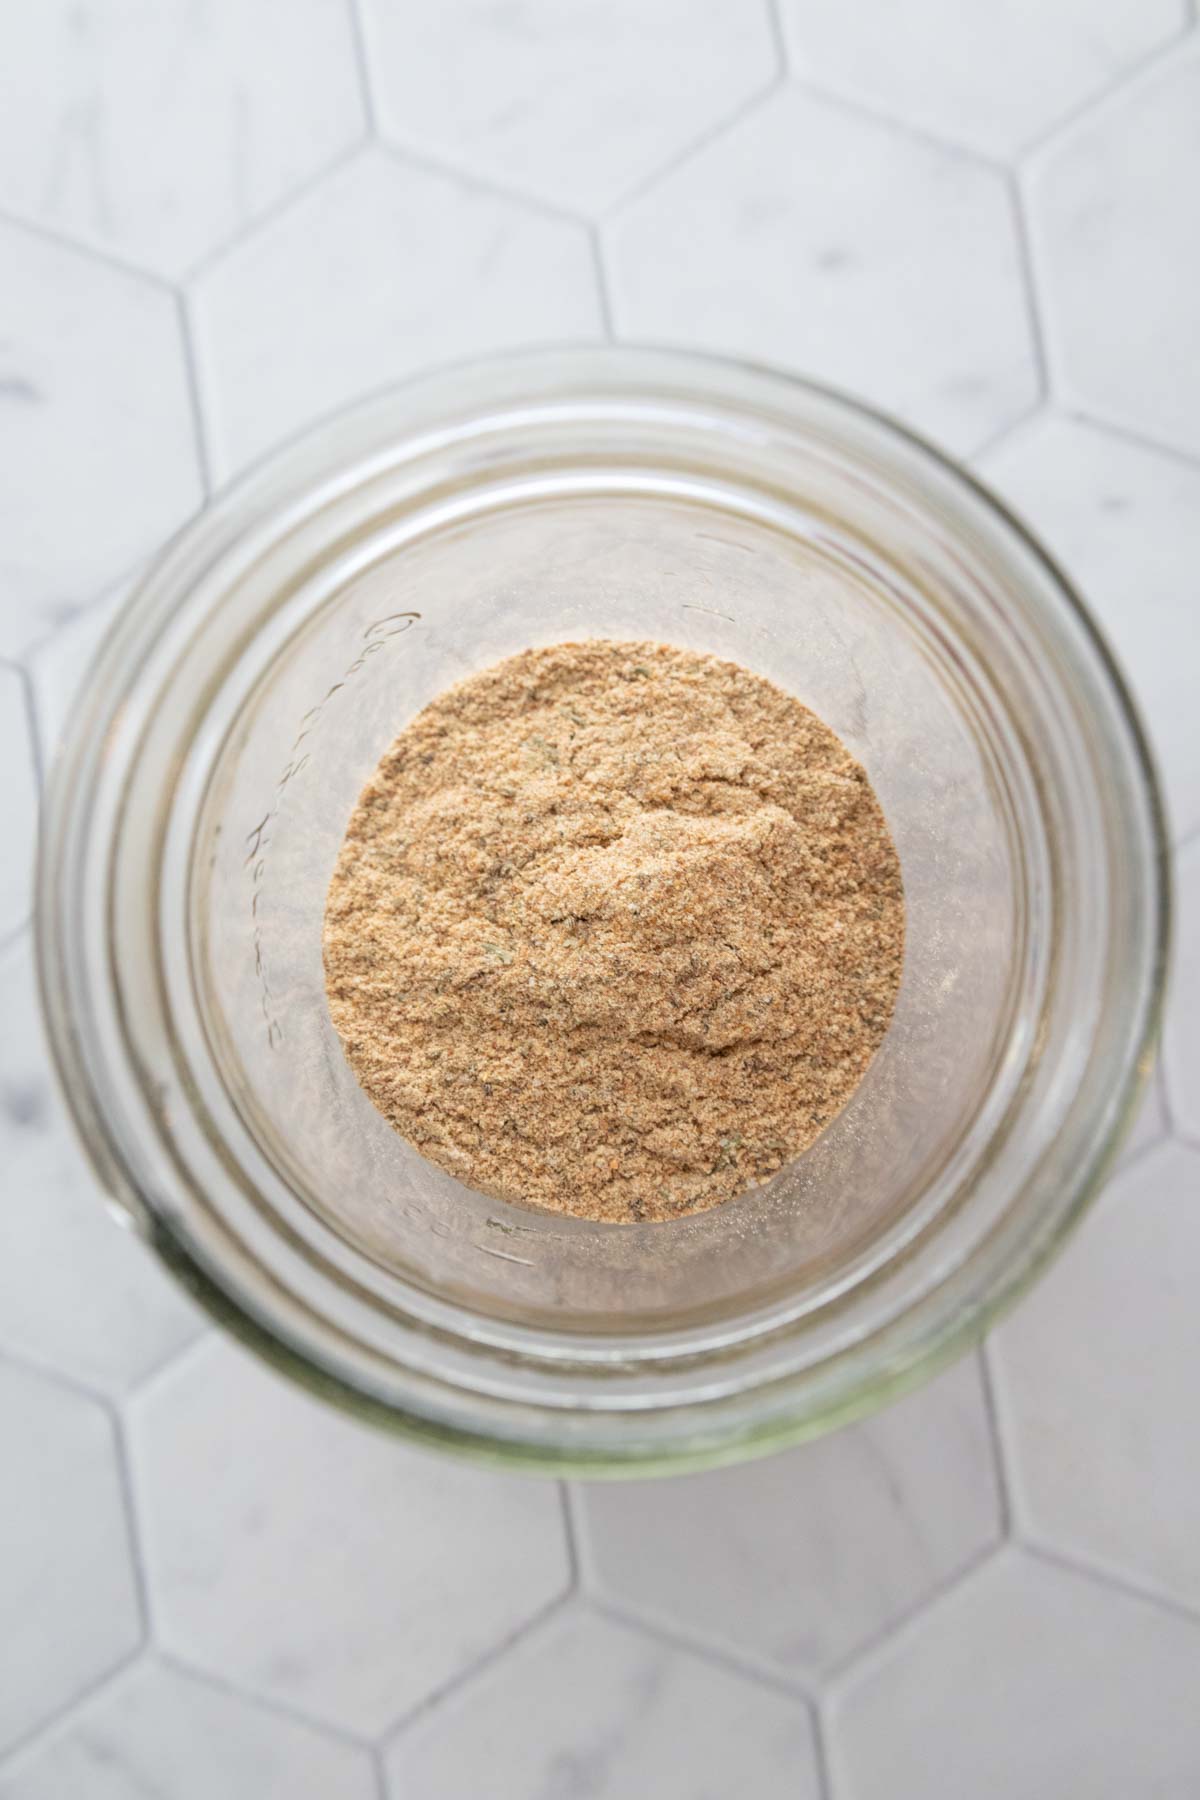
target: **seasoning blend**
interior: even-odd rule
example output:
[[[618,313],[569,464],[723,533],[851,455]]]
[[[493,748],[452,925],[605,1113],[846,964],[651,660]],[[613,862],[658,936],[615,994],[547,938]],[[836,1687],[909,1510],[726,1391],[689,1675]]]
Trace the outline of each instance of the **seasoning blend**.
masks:
[[[524,651],[446,690],[406,727],[382,759],[353,812],[326,901],[324,952],[329,1009],[350,1066],[375,1106],[420,1152],[469,1186],[514,1201],[601,1221],[669,1220],[705,1210],[768,1178],[808,1146],[853,1095],[886,1031],[900,986],[905,908],[898,857],[866,773],[815,714],[770,682],[729,661],[655,643],[592,641]]]

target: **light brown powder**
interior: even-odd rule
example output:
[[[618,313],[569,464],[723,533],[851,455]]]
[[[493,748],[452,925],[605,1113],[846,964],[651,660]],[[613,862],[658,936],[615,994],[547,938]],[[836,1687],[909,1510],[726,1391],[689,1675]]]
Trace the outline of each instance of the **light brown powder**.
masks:
[[[654,643],[594,641],[526,651],[448,689],[413,719],[384,756],[353,812],[328,895],[324,942],[328,1004],[350,1065],[377,1108],[425,1156],[477,1190],[606,1222],[669,1219],[704,1210],[767,1178],[806,1148],[852,1096],[886,1030],[900,985],[905,911],[899,862],[865,772],[813,713],[769,682],[730,662]]]

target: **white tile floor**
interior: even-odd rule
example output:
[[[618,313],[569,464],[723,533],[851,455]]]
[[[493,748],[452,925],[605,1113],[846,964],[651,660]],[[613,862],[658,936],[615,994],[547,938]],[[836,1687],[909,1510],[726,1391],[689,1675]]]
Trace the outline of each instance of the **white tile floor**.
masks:
[[[1189,0],[906,0],[438,0],[172,0],[136,12],[107,0],[0,0],[0,871],[0,1123],[5,1195],[0,1260],[0,1604],[0,1800],[308,1800],[613,1800],[654,1793],[666,1800],[925,1800],[931,1792],[1039,1800],[1193,1800],[1200,1791],[1200,1447],[1194,1402],[1200,1236],[1200,734],[1193,695],[1200,658],[1200,36]],[[219,481],[305,422],[379,383],[452,356],[608,332],[748,352],[858,389],[969,457],[1039,529],[1076,578],[1127,664],[1160,754],[1179,854],[1177,973],[1162,1065],[1116,1180],[1061,1264],[976,1358],[874,1420],[766,1464],[662,1486],[560,1490],[441,1462],[371,1435],[288,1388],[213,1334],[103,1207],[54,1103],[33,1011],[27,883],[37,786],[95,641],[145,559]]]
[[[1018,229],[1008,182],[1001,171],[789,84],[648,187],[605,224],[603,237],[618,335],[649,341],[676,341],[809,371],[869,397],[967,455],[1030,409],[1038,398],[1037,358],[1022,276]]]
[[[758,1665],[810,1683],[841,1665],[928,1594],[954,1580],[1001,1539],[1002,1503],[989,1441],[988,1418],[980,1366],[970,1358],[866,1422],[746,1469],[723,1470],[651,1486],[593,1484],[580,1505],[589,1586],[627,1613],[693,1632],[699,1642],[730,1644]]]
[[[161,1645],[193,1665],[231,1679],[246,1690],[369,1737],[417,1706],[567,1593],[571,1578],[561,1498],[553,1483],[500,1479],[454,1460],[402,1447],[287,1386],[225,1341],[216,1339],[166,1370],[130,1406],[129,1431],[133,1482],[141,1504],[142,1543],[152,1616]]]
[[[314,418],[379,385],[483,349],[499,350],[527,342],[590,339],[599,335],[600,317],[592,252],[586,227],[474,187],[459,176],[416,166],[381,148],[368,149],[209,264],[189,289],[197,358],[214,472],[222,480]]]
[[[365,136],[364,102],[355,64],[353,16],[341,0],[210,0],[189,19],[185,4],[137,9],[100,5],[5,6],[0,13],[0,207],[164,276],[175,277]]]
[[[1029,521],[1076,580],[1125,666],[1151,725],[1175,830],[1185,837],[1200,825],[1200,739],[1195,706],[1195,659],[1177,652],[1196,634],[1200,570],[1200,466],[1087,422],[1046,412],[1011,433],[976,462],[980,473]]]
[[[0,446],[3,600],[0,610],[0,655],[18,655],[183,523],[202,500],[195,429],[190,408],[182,318],[178,297],[166,288],[16,223],[0,222],[4,323],[0,343],[0,394],[4,423]]]
[[[1200,451],[1200,374],[1194,296],[1200,261],[1200,218],[1189,172],[1200,152],[1200,42],[1194,42],[1115,93],[1033,157],[1027,175],[1032,247],[1045,305],[1051,368],[1064,399],[1106,420],[1193,452]]]

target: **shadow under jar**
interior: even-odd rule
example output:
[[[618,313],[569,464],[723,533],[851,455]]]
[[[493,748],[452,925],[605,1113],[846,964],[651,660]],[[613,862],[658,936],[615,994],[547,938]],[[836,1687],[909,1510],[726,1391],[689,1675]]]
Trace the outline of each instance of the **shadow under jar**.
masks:
[[[835,393],[746,366],[650,350],[540,352],[434,375],[337,417],[242,480],[173,544],[117,620],[81,697],[51,781],[42,851],[38,922],[43,996],[58,1067],[79,1128],[106,1187],[164,1259],[226,1324],[330,1398],[416,1436],[524,1467],[651,1473],[762,1453],[877,1406],[969,1345],[1045,1263],[1100,1182],[1134,1108],[1158,1021],[1168,890],[1160,805],[1141,730],[1108,652],[1062,577],[1001,506],[922,443]],[[907,903],[906,966],[894,1021],[860,1089],[812,1148],[769,1183],[705,1214],[665,1224],[607,1225],[529,1210],[470,1191],[418,1155],[379,1116],[348,1068],[326,1010],[320,940],[328,880],[359,790],[399,728],[448,684],[524,647],[583,637],[651,638],[727,657],[779,683],[818,713],[867,769],[900,853]]]

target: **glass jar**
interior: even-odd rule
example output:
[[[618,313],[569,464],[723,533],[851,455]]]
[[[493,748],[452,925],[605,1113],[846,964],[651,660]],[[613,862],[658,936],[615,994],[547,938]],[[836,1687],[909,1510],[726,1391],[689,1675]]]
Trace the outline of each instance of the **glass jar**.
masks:
[[[1169,888],[1160,801],[1144,738],[1112,656],[1060,572],[996,500],[904,430],[833,393],[749,366],[649,350],[595,350],[523,354],[422,379],[335,419],[245,477],[172,544],[116,621],[80,698],[49,785],[37,917],[45,1014],[69,1103],[102,1182],[161,1257],[226,1326],[331,1399],[406,1433],[513,1465],[594,1473],[667,1471],[757,1454],[849,1419],[915,1383],[972,1343],[1047,1262],[1098,1187],[1134,1110],[1159,1017]],[[646,637],[717,653],[774,679],[815,709],[864,764],[887,814],[904,869],[909,931],[901,998],[885,1043],[851,1104],[807,1153],[764,1187],[686,1221],[612,1226],[526,1210],[461,1187],[394,1135],[350,1075],[326,1011],[320,950],[325,889],[352,805],[382,751],[413,712],[453,680],[523,647],[584,636]]]

